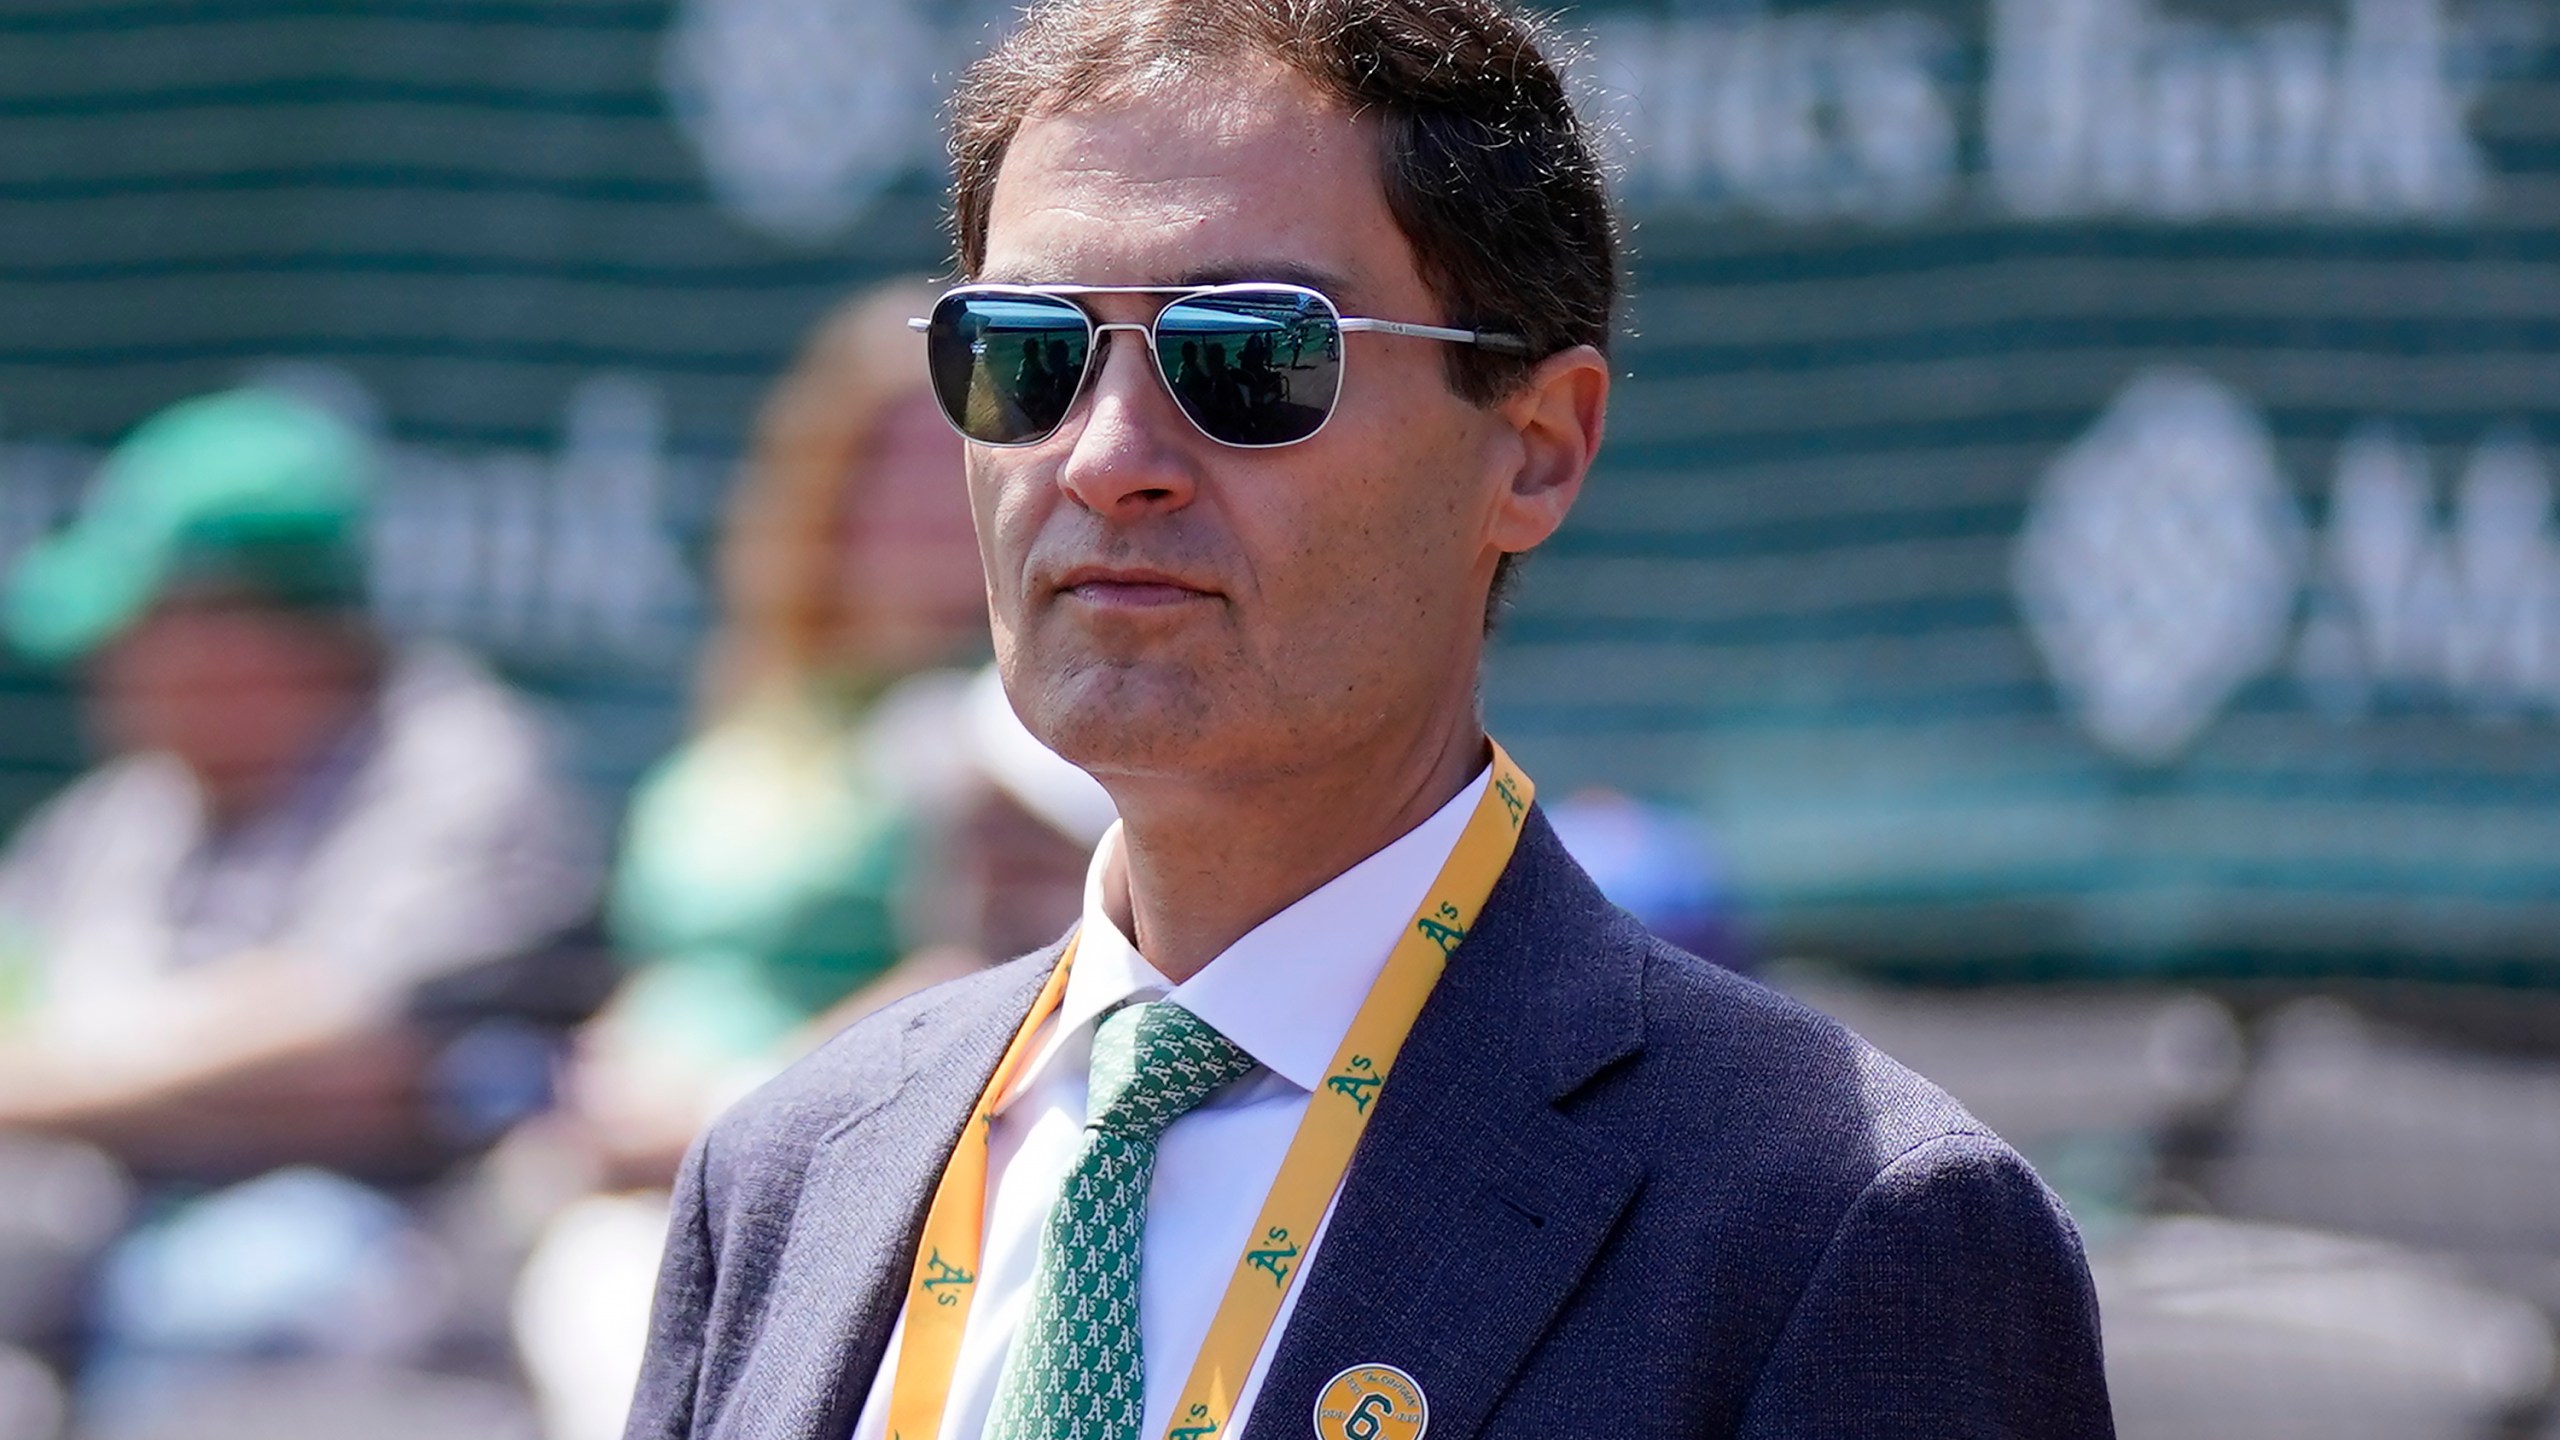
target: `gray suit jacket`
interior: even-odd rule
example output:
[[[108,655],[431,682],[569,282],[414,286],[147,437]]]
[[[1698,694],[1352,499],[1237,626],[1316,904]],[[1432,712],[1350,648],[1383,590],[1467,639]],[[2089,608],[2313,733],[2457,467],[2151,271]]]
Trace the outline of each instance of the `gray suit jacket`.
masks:
[[[2071,1219],[2023,1161],[1946,1096],[1822,1016],[1661,943],[1600,897],[1534,808],[1514,857],[1415,1025],[1362,1142],[1242,1440],[1301,1440],[1319,1388],[1347,1365],[1386,1362],[1412,1373],[1429,1399],[1429,1440],[1483,1437],[2109,1437],[2094,1293]],[[846,1440],[882,1358],[933,1187],[974,1100],[1057,955],[1054,949],[909,999],[856,1025],[720,1120],[684,1164],[631,1440]]]

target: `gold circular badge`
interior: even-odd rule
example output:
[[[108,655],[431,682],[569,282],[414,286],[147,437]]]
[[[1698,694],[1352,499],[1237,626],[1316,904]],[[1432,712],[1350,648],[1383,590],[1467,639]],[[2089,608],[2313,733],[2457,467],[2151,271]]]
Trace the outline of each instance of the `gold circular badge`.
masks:
[[[1386,1364],[1361,1364],[1341,1370],[1321,1391],[1314,1412],[1314,1429],[1320,1440],[1421,1440],[1428,1422],[1428,1406],[1419,1385],[1407,1372]]]

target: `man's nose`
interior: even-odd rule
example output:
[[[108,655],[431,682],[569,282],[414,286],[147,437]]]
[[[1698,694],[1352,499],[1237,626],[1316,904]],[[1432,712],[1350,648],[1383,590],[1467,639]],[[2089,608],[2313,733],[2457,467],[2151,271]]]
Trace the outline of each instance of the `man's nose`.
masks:
[[[1059,484],[1081,504],[1106,518],[1133,518],[1145,511],[1178,509],[1190,502],[1196,491],[1189,426],[1155,369],[1142,334],[1112,329],[1098,338],[1104,351],[1079,403],[1084,415],[1071,433],[1069,452],[1059,471]]]

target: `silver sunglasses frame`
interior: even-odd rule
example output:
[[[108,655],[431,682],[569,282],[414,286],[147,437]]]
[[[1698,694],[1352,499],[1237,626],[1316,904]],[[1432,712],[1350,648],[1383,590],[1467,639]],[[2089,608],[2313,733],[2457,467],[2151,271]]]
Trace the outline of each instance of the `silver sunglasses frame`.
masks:
[[[936,299],[936,310],[955,297],[1031,297],[1069,301],[1091,295],[1142,295],[1167,297],[1161,311],[1180,301],[1223,294],[1284,292],[1312,297],[1331,315],[1338,334],[1377,333],[1480,347],[1508,354],[1528,354],[1527,341],[1518,335],[1362,317],[1344,317],[1329,296],[1312,287],[1290,282],[1236,282],[1211,285],[1136,286],[971,284],[954,287]],[[1076,410],[1104,352],[1103,335],[1117,330],[1141,334],[1146,353],[1176,411],[1203,437],[1223,447],[1246,450],[1275,449],[1305,443],[1323,432],[1335,414],[1349,364],[1347,350],[1338,364],[1335,398],[1316,427],[1303,436],[1276,442],[1235,442],[1212,434],[1182,404],[1155,338],[1155,322],[1104,322],[1083,304],[1074,304],[1088,330],[1086,357],[1073,394],[1057,424],[1035,437],[1016,441],[987,441],[966,433],[937,396],[936,411],[968,443],[997,448],[1026,448],[1050,441]],[[931,318],[910,317],[907,327],[919,333],[930,331]]]

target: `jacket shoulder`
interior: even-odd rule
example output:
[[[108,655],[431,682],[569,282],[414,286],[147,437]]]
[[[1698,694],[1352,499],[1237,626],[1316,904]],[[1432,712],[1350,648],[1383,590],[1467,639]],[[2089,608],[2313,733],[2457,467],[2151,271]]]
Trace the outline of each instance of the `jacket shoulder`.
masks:
[[[908,1074],[928,1063],[945,1037],[968,1032],[996,1012],[1022,1008],[1059,956],[1053,947],[919,991],[860,1018],[736,1103],[715,1120],[701,1141],[709,1201],[714,1211],[744,1183],[759,1189],[797,1181],[819,1143],[886,1101]]]
[[[1485,944],[1479,975],[1483,1022],[1519,1030],[1520,1042],[1496,1049],[1533,1061],[1569,1111],[1641,1159],[1656,1183],[1689,1177],[1729,1191],[1758,1177],[1863,1186],[1902,1154],[1943,1135],[1991,1136],[1960,1104],[1832,1019],[1789,997],[1663,941],[1604,897],[1533,806],[1514,858],[1469,943]]]
[[[1872,1180],[1909,1152],[1955,1136],[2005,1149],[1996,1136],[1942,1089],[1886,1055],[1838,1021],[1754,980],[1738,975],[1647,935],[1642,942],[1646,1054],[1680,1130],[1711,1118],[1785,1139],[1794,1158]]]
[[[1055,948],[909,996],[857,1021],[723,1113],[696,1141],[679,1172],[644,1368],[626,1435],[635,1440],[671,1440],[721,1427],[717,1419],[769,1330],[768,1313],[804,1203],[853,1172],[879,1203],[848,1214],[839,1193],[827,1223],[862,1233],[874,1261],[899,1242],[903,1186],[914,1183],[917,1216],[942,1152],[922,1125],[936,1130],[944,1147],[961,1123],[979,1062],[1024,1009],[1058,954]],[[846,1172],[842,1158],[822,1164],[818,1158],[839,1135],[895,1101],[909,1111],[904,1128]],[[830,1230],[828,1248],[836,1264],[845,1262],[848,1235]]]
[[[2020,1155],[1943,1091],[1832,1019],[1784,995],[1645,936],[1642,945],[1644,1047],[1615,1073],[1601,1077],[1578,1102],[1642,1158],[1647,1177],[1627,1238],[1653,1273],[1687,1275],[1702,1327],[1686,1337],[1743,1406],[1738,1433],[1749,1437],[1810,1434],[2102,1436],[2107,1433],[2096,1307],[2078,1231],[2062,1203]]]

